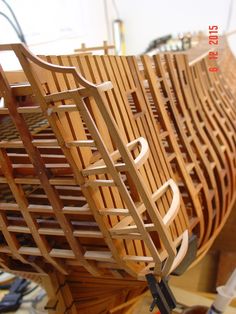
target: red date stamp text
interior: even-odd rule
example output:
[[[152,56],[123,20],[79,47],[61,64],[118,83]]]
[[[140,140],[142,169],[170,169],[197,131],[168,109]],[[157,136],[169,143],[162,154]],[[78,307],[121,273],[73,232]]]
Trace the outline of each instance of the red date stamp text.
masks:
[[[208,56],[209,60],[216,60],[217,62],[219,55],[217,49],[217,47],[219,43],[218,28],[218,26],[214,25],[213,26],[209,26],[208,33],[209,33],[208,38],[208,42],[212,47],[212,51],[209,51]],[[209,67],[209,71],[212,72],[218,72],[219,69],[218,66],[212,66],[214,67]]]

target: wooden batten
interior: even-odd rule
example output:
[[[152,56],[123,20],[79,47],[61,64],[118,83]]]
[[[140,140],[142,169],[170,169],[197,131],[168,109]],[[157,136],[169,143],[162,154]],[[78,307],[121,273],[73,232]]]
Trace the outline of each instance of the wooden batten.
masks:
[[[1,267],[14,273],[32,277],[46,288],[49,298],[48,308],[50,313],[82,313],[96,308],[97,313],[115,309],[123,302],[133,299],[146,289],[145,275],[151,272],[159,279],[174,271],[187,254],[190,235],[196,235],[198,243],[196,263],[207,253],[229,216],[236,198],[236,137],[235,76],[228,66],[236,62],[225,40],[226,53],[219,63],[209,61],[203,43],[198,52],[192,49],[186,53],[168,53],[151,56],[112,56],[107,53],[111,47],[104,42],[104,55],[98,56],[87,53],[86,47],[82,47],[84,53],[69,55],[52,55],[36,57],[22,44],[0,45],[0,50],[12,50],[22,66],[22,71],[15,76],[0,69],[0,96],[4,98],[4,107],[0,109],[0,249]],[[208,71],[209,66],[219,66],[222,71],[213,73]]]

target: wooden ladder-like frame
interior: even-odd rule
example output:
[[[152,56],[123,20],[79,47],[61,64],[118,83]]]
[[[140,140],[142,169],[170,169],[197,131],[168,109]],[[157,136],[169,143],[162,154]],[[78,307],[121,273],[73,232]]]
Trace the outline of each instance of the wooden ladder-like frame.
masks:
[[[111,253],[84,251],[75,240],[70,226],[63,215],[58,197],[50,182],[41,159],[37,146],[46,145],[46,140],[32,143],[26,126],[21,127],[23,122],[16,108],[10,108],[13,99],[8,99],[9,112],[15,123],[23,142],[17,144],[25,146],[40,181],[43,186],[67,240],[76,258],[89,272],[96,273],[96,262],[100,260],[116,261],[118,265],[131,274],[142,277],[154,266],[154,274],[161,276],[167,275],[178,265],[185,255],[188,247],[188,230],[184,231],[182,235],[172,240],[171,235],[168,229],[178,212],[179,206],[179,191],[173,180],[169,180],[152,195],[142,182],[142,178],[138,169],[143,165],[148,157],[148,143],[143,137],[126,144],[120,135],[119,130],[106,102],[104,91],[110,90],[112,86],[110,82],[94,85],[83,79],[74,68],[56,66],[45,63],[30,53],[24,45],[16,44],[10,45],[1,45],[0,50],[12,50],[17,56],[43,113],[46,116],[56,138],[53,142],[47,141],[48,145],[58,145],[66,157],[74,174],[75,180],[80,187],[96,220]],[[65,140],[67,136],[60,127],[63,123],[58,112],[75,111],[81,116],[93,140],[79,140],[71,141]],[[98,193],[100,187],[113,187],[116,186],[127,208],[111,210],[104,214],[96,203],[94,192]],[[60,73],[64,76],[70,76],[83,87],[45,94],[41,84],[48,78],[43,72]],[[106,145],[106,138],[101,136],[87,106],[86,100],[89,96],[93,98],[104,122],[109,130],[111,138],[117,148],[114,152],[108,152]],[[143,241],[152,256],[132,256],[124,254],[120,255],[119,248],[116,244],[131,238]],[[91,166],[79,169],[78,164],[82,165],[75,152],[75,148],[90,148],[95,145],[101,156],[99,161]],[[162,218],[154,203],[171,188],[173,195],[173,200],[166,215]],[[132,198],[120,172],[126,172],[129,176],[138,193],[140,201],[136,203]],[[115,215],[126,216],[108,230],[105,217]],[[28,217],[26,221],[31,225],[31,231],[35,239],[40,235],[36,227],[32,228],[35,224]],[[154,243],[151,234],[156,232],[161,242],[161,252]],[[137,146],[141,146],[139,154],[134,159],[131,153]],[[107,175],[110,179],[89,179],[97,175]],[[151,223],[144,223],[143,218],[145,211],[150,218]],[[62,105],[67,101],[72,101],[72,106]],[[15,185],[15,180],[11,176],[11,181]],[[60,106],[51,106],[59,102]],[[42,242],[39,247],[43,250]],[[180,247],[177,254],[177,248],[180,244]],[[24,204],[26,212],[28,207]],[[10,184],[10,178],[6,181]],[[36,243],[40,243],[39,238]],[[135,270],[135,264],[138,270]]]

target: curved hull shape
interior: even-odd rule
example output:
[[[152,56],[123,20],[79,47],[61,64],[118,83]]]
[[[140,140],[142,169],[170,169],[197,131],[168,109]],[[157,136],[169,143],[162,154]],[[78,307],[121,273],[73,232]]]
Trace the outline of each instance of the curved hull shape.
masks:
[[[13,87],[1,69],[0,88],[5,101],[5,108],[1,109],[2,119],[1,124],[5,129],[0,138],[0,181],[1,267],[8,270],[39,280],[49,293],[49,313],[96,313],[103,313],[113,310],[121,313],[124,309],[118,305],[134,298],[146,289],[145,275],[151,272],[159,279],[173,272],[183,260],[188,250],[189,237],[194,233],[198,239],[197,261],[204,256],[225,223],[235,200],[236,169],[235,108],[234,97],[221,75],[208,73],[208,60],[203,58],[190,65],[183,54],[131,57],[79,55],[34,57],[22,44],[0,45],[0,50],[12,50],[20,61],[28,85]],[[21,95],[31,96],[33,105],[21,106]]]

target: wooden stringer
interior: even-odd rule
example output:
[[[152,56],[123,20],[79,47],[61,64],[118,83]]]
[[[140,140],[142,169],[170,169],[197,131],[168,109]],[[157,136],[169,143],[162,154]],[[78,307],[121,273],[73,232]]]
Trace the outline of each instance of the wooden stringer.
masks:
[[[176,239],[171,239],[170,226],[178,213],[180,200],[179,190],[175,182],[171,179],[164,184],[152,194],[142,182],[140,171],[148,158],[149,148],[146,139],[142,137],[126,144],[121,136],[119,130],[108,106],[104,91],[113,88],[110,82],[94,85],[84,80],[74,68],[54,66],[42,61],[34,56],[21,44],[13,45],[2,45],[0,50],[13,50],[17,56],[27,77],[43,113],[47,118],[56,138],[57,142],[71,167],[76,181],[87,200],[89,206],[104,237],[107,247],[106,251],[93,251],[79,244],[79,240],[73,239],[72,228],[59,207],[54,207],[59,222],[66,235],[68,241],[75,256],[88,271],[93,272],[96,267],[96,262],[101,260],[114,261],[125,270],[135,276],[142,277],[152,269],[155,275],[164,276],[171,272],[185,256],[188,246],[188,230],[184,231],[182,235]],[[69,125],[72,135],[75,131],[75,126],[69,122],[70,113],[68,113],[66,107],[64,113],[58,113],[52,109],[57,106],[68,105],[68,101],[74,105],[73,113],[89,134],[89,138],[85,139],[85,132],[83,139],[72,140],[68,129]],[[66,86],[64,90],[56,86],[57,92],[50,93],[42,88],[42,84],[47,83],[48,75],[53,76],[60,75],[74,81],[81,87],[68,90]],[[107,187],[111,195],[114,187],[122,200],[124,207],[104,208],[100,199],[105,200],[109,195],[105,193],[101,194],[103,187]],[[110,132],[104,133],[102,137],[90,112],[87,98],[93,98],[98,109],[105,127]],[[155,204],[167,191],[172,193],[172,203],[164,216],[160,215]],[[140,240],[146,248],[141,255],[138,251],[134,256],[128,253],[130,240]],[[46,176],[41,177],[42,183],[47,185],[51,192],[47,194],[52,203],[58,202]],[[97,150],[99,158],[91,163],[87,157],[92,155],[95,148]],[[115,147],[113,151],[109,151],[106,146],[106,141],[111,139]],[[113,216],[118,217],[117,223],[110,224]],[[130,191],[135,189],[137,193],[135,199]],[[159,245],[153,240],[157,235],[160,240]],[[85,147],[87,156],[82,154]],[[147,224],[146,215],[150,220]],[[133,154],[138,150],[139,154]]]

